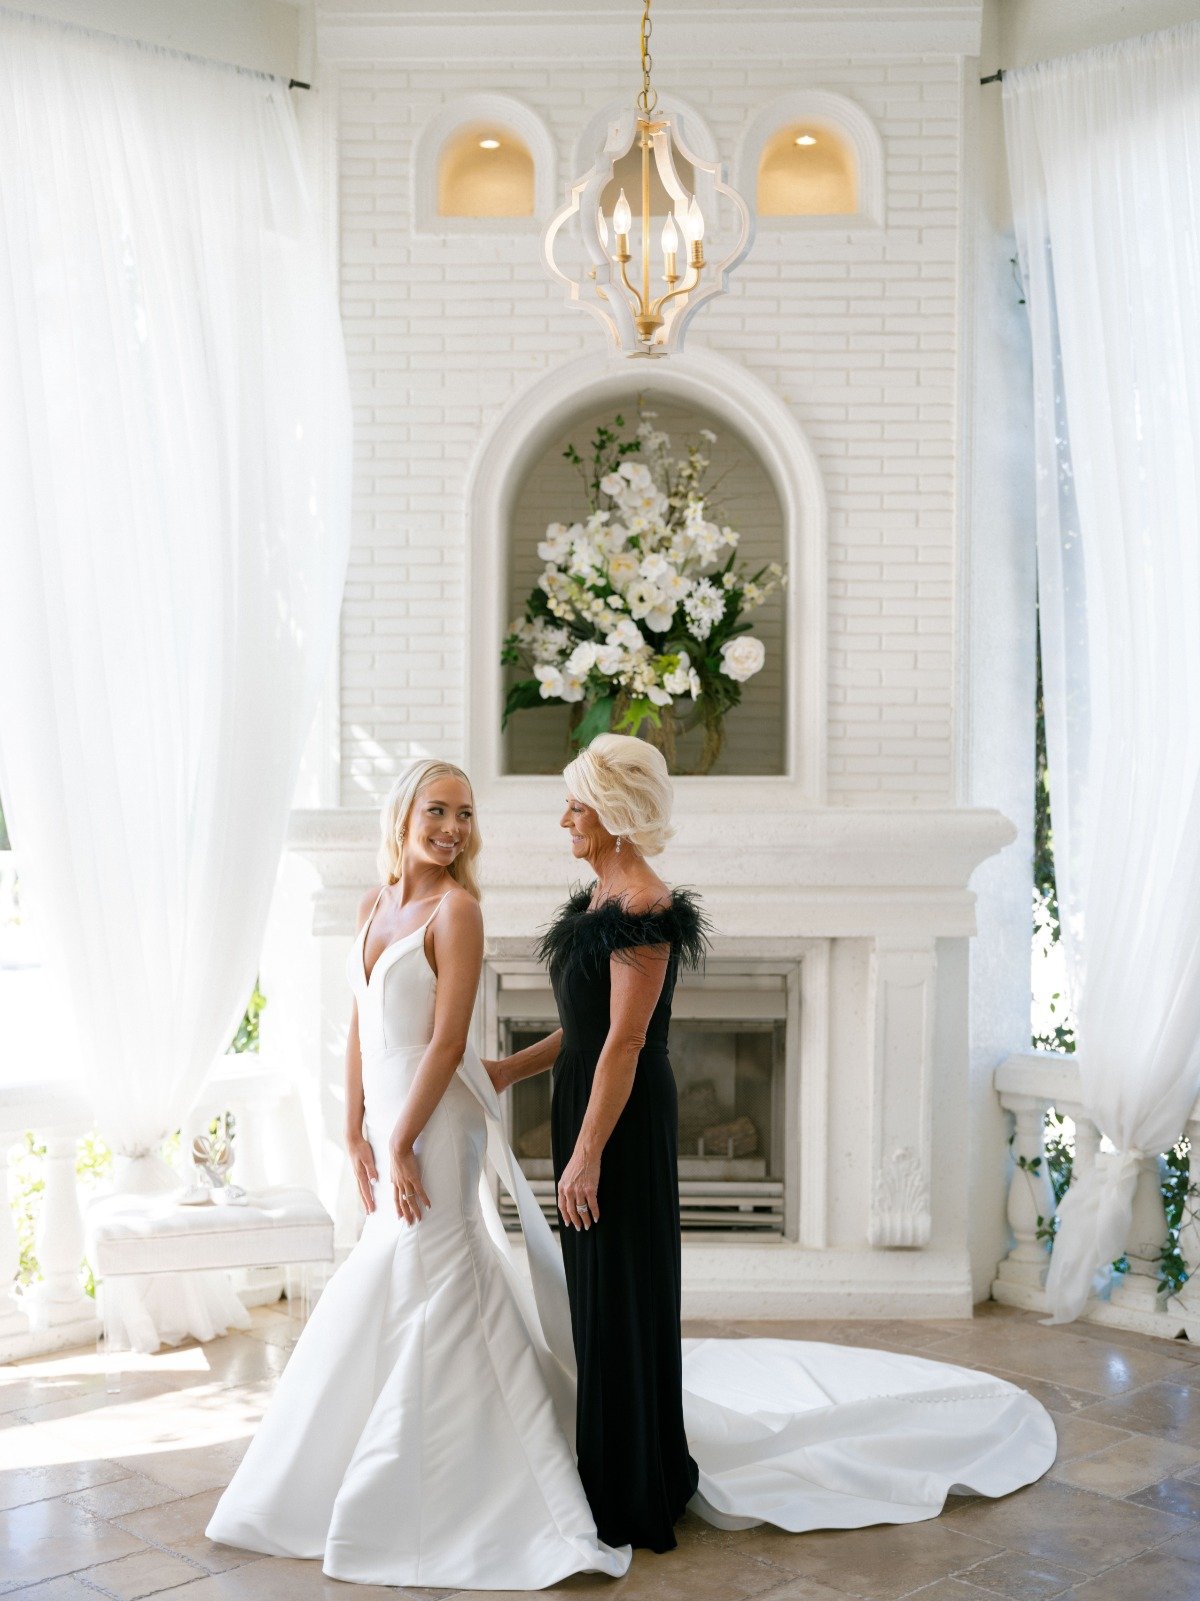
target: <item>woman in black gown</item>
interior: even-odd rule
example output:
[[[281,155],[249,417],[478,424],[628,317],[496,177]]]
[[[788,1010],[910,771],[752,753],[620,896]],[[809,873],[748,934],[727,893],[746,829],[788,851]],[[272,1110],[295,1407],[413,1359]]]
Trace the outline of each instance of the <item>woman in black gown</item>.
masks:
[[[489,1067],[498,1089],[553,1065],[551,1125],[563,1249],[578,1370],[577,1450],[580,1473],[602,1541],[666,1551],[676,1545],[673,1526],[697,1487],[697,1468],[688,1451],[682,1412],[680,1324],[681,1263],[677,1168],[678,1096],[666,1045],[673,989],[680,965],[697,965],[706,945],[704,918],[694,897],[659,880],[644,858],[661,850],[670,834],[671,791],[665,761],[655,747],[625,736],[603,735],[565,770],[568,799],[561,826],[570,830],[573,854],[593,867],[597,882],[574,893],[545,934],[539,952],[548,962],[562,1027],[547,1039]]]

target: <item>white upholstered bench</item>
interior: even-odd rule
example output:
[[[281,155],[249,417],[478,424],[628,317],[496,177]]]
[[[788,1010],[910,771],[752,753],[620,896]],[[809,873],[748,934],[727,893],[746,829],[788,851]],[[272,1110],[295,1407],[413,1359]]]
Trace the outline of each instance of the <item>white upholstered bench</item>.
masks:
[[[86,1251],[98,1288],[110,1387],[114,1388],[111,1359],[117,1349],[129,1347],[106,1290],[136,1276],[253,1267],[301,1267],[301,1321],[307,1314],[309,1295],[308,1269],[315,1263],[332,1263],[334,1258],[333,1221],[314,1193],[303,1188],[274,1187],[248,1193],[244,1204],[181,1205],[174,1193],[116,1195],[95,1201],[85,1218]]]

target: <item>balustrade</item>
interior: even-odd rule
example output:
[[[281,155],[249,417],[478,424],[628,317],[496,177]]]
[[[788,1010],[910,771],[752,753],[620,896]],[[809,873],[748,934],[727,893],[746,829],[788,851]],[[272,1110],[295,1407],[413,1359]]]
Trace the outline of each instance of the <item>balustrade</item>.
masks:
[[[1044,1288],[1052,1249],[1053,1194],[1045,1145],[1045,1116],[1051,1107],[1074,1123],[1073,1183],[1102,1159],[1101,1132],[1083,1111],[1080,1071],[1072,1057],[1037,1052],[1011,1056],[996,1070],[995,1083],[1002,1105],[1014,1115],[1013,1164],[1009,1180],[1008,1219],[1015,1243],[998,1268],[991,1294],[999,1302],[1035,1310],[1049,1310]],[[1125,1271],[1115,1275],[1105,1295],[1091,1299],[1084,1314],[1088,1320],[1170,1337],[1200,1338],[1200,1272],[1177,1293],[1169,1293],[1162,1283],[1162,1257],[1171,1235],[1162,1190],[1162,1156],[1152,1155],[1141,1158],[1128,1237],[1124,1245]],[[1200,1266],[1200,1221],[1189,1207],[1180,1230],[1178,1248],[1189,1272]],[[1185,1129],[1194,1149],[1200,1149],[1200,1102]]]

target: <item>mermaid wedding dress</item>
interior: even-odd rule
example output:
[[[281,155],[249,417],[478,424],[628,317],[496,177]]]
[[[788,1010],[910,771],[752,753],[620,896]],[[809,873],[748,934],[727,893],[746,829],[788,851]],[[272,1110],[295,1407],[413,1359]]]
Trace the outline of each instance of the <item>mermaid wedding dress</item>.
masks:
[[[478,1057],[470,1048],[416,1146],[432,1208],[414,1228],[399,1221],[385,1177],[359,1241],[323,1293],[281,1376],[272,1403],[206,1530],[214,1541],[271,1554],[319,1560],[332,1578],[380,1584],[515,1590],[543,1588],[576,1571],[622,1575],[632,1553],[601,1543],[574,1464],[575,1370],[565,1279],[559,1248],[503,1136],[498,1098]],[[1001,1496],[1041,1476],[1055,1459],[1056,1437],[1048,1414],[1031,1396],[1004,1381],[970,1370],[882,1351],[759,1339],[684,1341],[684,1412],[690,1449],[701,1470],[692,1511],[726,1529],[766,1522],[793,1531],[915,1521],[935,1516],[951,1490]],[[359,1013],[367,1133],[381,1176],[389,1172],[388,1139],[432,1031],[436,980],[423,952],[426,924],[383,950],[367,980],[361,930],[347,961]],[[516,1202],[529,1259],[527,1275],[514,1262],[492,1195],[488,1166]]]

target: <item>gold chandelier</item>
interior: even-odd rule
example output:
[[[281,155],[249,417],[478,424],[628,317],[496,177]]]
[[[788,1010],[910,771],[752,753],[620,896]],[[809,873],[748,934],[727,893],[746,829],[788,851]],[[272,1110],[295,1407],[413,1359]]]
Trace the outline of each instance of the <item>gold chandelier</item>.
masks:
[[[571,187],[568,203],[551,221],[542,242],[547,269],[567,286],[569,302],[591,313],[605,326],[616,348],[632,356],[659,356],[682,347],[685,331],[701,304],[726,290],[729,272],[746,256],[752,237],[751,213],[744,200],[727,182],[724,163],[701,160],[685,142],[677,112],[656,113],[657,95],[651,84],[651,0],[645,0],[641,24],[642,87],[634,111],[624,113],[611,124],[594,166]],[[723,196],[736,218],[737,237],[730,251],[715,262],[707,261],[704,249],[706,221],[696,190],[701,190],[711,217]],[[612,210],[611,229],[601,204],[618,166],[636,145],[639,155],[630,182],[641,184],[632,207],[622,186]],[[652,210],[655,177],[669,208],[659,235],[661,268],[653,261]],[[690,193],[679,176],[680,161],[689,169],[694,183]],[[641,222],[636,238],[633,233],[635,217]]]

